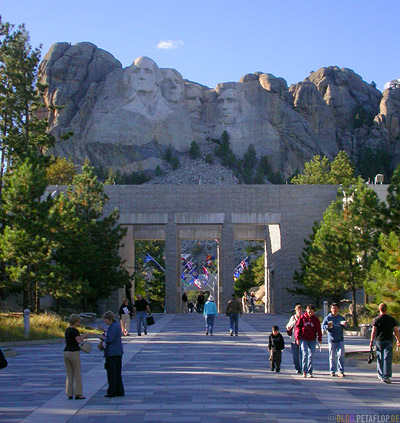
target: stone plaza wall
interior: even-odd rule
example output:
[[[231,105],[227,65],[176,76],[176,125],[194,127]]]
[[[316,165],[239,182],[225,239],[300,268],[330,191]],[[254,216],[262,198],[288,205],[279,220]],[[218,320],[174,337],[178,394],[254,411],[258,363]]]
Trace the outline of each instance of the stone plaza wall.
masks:
[[[264,239],[266,243],[266,275],[269,285],[270,303],[268,311],[285,311],[291,308],[295,299],[287,293],[286,288],[292,287],[294,270],[298,269],[301,252],[304,246],[304,239],[310,235],[313,222],[321,219],[324,211],[336,197],[338,186],[282,185],[188,186],[143,185],[139,186],[106,186],[106,192],[110,199],[107,206],[109,212],[116,206],[121,214],[120,223],[134,228],[126,242],[128,266],[132,266],[134,251],[133,239],[166,239],[166,312],[175,312],[180,310],[180,239],[219,239],[219,281],[220,287],[217,300],[221,311],[225,305],[233,291],[233,240],[238,239]]]

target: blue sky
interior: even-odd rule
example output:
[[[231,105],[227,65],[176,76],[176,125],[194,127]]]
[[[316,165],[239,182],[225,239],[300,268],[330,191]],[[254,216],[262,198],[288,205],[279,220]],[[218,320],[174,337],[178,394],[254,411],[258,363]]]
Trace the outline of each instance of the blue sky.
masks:
[[[219,82],[238,81],[243,75],[257,71],[267,72],[285,78],[289,85],[302,80],[313,70],[332,65],[351,68],[367,82],[375,81],[381,91],[386,82],[400,77],[398,0],[383,0],[379,2],[370,0],[201,0],[138,1],[134,0],[70,0],[66,1],[0,0],[0,13],[5,21],[16,24],[25,23],[30,34],[32,46],[43,44],[43,57],[53,43],[90,41],[110,53],[126,67],[138,56],[149,56],[161,67],[171,67],[177,69],[184,77],[212,88]]]

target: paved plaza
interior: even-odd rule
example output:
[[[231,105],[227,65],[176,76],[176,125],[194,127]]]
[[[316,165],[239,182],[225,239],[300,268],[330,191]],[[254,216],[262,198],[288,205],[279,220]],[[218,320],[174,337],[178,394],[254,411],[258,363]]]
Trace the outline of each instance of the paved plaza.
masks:
[[[269,371],[267,336],[275,323],[283,329],[289,316],[269,314],[248,314],[241,319],[239,337],[229,337],[228,332],[228,318],[223,315],[217,317],[214,336],[205,336],[203,317],[198,314],[174,315],[156,315],[156,324],[150,328],[149,335],[140,337],[135,335],[124,338],[123,375],[126,397],[104,398],[107,384],[102,355],[95,346],[89,355],[81,353],[85,401],[68,400],[64,392],[65,374],[62,351],[63,343],[12,347],[19,353],[9,359],[9,366],[0,372],[0,422],[47,423],[64,423],[183,422],[187,423],[280,422],[367,422],[400,421],[400,371],[395,369],[391,386],[377,380],[375,364],[369,365],[363,362],[355,367],[356,360],[347,360],[345,379],[329,377],[326,339],[324,335],[322,352],[316,351],[315,379],[304,379],[294,371],[288,338],[285,333],[287,348],[284,352],[281,374]],[[347,351],[368,350],[368,340],[349,335],[346,339]]]

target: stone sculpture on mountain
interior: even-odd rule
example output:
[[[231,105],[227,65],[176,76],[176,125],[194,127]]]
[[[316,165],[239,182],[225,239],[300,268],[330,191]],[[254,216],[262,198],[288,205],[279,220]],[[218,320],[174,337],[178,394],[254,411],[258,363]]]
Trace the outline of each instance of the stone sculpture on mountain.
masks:
[[[44,102],[48,109],[49,128],[58,141],[53,153],[72,158],[80,164],[88,157],[94,165],[129,172],[140,170],[151,170],[162,164],[162,158],[167,148],[171,148],[179,155],[187,152],[192,142],[203,143],[220,138],[224,130],[228,133],[232,150],[240,159],[252,143],[258,156],[268,156],[274,168],[287,176],[316,154],[324,154],[332,159],[342,148],[354,155],[354,144],[367,143],[372,146],[382,142],[389,143],[399,136],[399,89],[383,96],[375,87],[365,82],[351,70],[334,67],[320,69],[301,82],[288,88],[285,80],[268,73],[257,72],[245,75],[239,82],[221,83],[213,89],[185,79],[174,69],[160,69],[154,61],[146,57],[138,57],[126,69],[108,53],[89,43],[80,43],[74,46],[64,43],[56,43],[50,50],[42,62],[40,70],[40,82],[48,84]],[[374,127],[356,123],[355,116],[360,109],[370,122],[375,120]],[[73,131],[73,136],[65,141],[61,140],[61,133]]]

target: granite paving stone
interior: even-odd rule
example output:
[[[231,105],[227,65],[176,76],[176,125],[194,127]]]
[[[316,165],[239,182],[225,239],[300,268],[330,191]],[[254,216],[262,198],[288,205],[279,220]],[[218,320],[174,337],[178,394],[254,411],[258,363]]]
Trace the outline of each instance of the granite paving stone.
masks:
[[[65,372],[62,354],[64,344],[13,346],[19,354],[9,359],[9,366],[0,372],[0,423],[65,423],[164,422],[237,423],[278,422],[326,422],[340,414],[397,414],[400,421],[400,406],[398,401],[400,390],[400,376],[395,368],[392,385],[383,384],[377,379],[375,366],[360,366],[352,360],[346,362],[346,379],[330,378],[328,368],[328,352],[325,335],[321,352],[315,351],[315,379],[304,379],[294,371],[290,349],[290,340],[283,331],[286,345],[280,374],[269,370],[267,339],[273,324],[284,328],[289,316],[285,315],[256,313],[244,315],[240,322],[240,333],[238,337],[229,337],[228,319],[222,315],[217,317],[214,336],[204,335],[204,318],[198,314],[176,315],[156,315],[156,324],[149,329],[149,334],[140,338],[135,335],[124,337],[123,377],[126,391],[125,397],[104,398],[107,386],[102,354],[94,347],[91,354],[81,354],[84,392],[87,399],[82,401],[68,401],[64,394]],[[347,351],[368,350],[368,340],[346,335]]]

